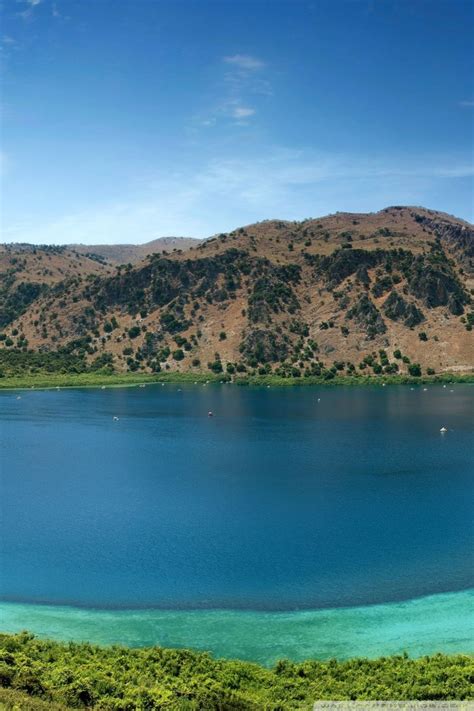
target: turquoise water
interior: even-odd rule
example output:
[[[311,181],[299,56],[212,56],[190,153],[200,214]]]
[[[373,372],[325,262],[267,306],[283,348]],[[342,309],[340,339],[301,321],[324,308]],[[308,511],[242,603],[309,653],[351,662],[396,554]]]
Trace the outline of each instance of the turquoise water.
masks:
[[[35,391],[0,393],[0,588],[2,628],[28,628],[56,636],[78,634],[102,641],[196,646],[224,655],[270,660],[283,656],[348,656],[396,651],[466,651],[466,590],[473,587],[473,386],[424,387],[247,389],[230,386],[164,386],[103,390]]]
[[[294,660],[363,657],[375,657],[406,652],[415,657],[435,652],[454,653],[474,653],[473,590],[456,593],[442,594],[400,603],[326,610],[286,612],[220,611],[164,611],[154,610],[110,611],[10,603],[0,603],[1,628],[5,631],[14,633],[27,628],[40,636],[62,640],[89,641],[101,644],[121,643],[131,646],[148,646],[189,647],[212,652],[217,656],[250,660],[269,665],[282,658]]]

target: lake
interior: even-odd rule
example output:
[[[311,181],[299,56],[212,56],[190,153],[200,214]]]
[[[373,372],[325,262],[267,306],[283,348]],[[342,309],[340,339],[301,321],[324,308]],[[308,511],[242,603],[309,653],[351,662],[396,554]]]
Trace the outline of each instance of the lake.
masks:
[[[319,614],[327,621],[342,608],[395,605],[418,598],[443,599],[443,593],[465,593],[473,584],[473,386],[461,385],[362,387],[247,388],[225,384],[8,392],[1,392],[1,580],[2,616],[7,622],[17,610],[43,610],[87,608],[97,614],[167,615],[171,619],[228,612],[226,620],[245,615]],[[182,643],[172,631],[166,638],[169,645]],[[438,630],[438,648],[444,634]]]

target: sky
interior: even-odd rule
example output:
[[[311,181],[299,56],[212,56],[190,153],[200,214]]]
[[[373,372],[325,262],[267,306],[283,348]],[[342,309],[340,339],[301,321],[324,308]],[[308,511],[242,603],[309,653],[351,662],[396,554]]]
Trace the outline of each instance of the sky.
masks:
[[[421,205],[473,221],[473,146],[474,90],[473,67],[473,3],[462,0],[251,0],[1,0],[1,241],[41,243],[141,243],[163,236],[206,237],[264,219],[304,219],[341,211],[374,212],[390,205]]]

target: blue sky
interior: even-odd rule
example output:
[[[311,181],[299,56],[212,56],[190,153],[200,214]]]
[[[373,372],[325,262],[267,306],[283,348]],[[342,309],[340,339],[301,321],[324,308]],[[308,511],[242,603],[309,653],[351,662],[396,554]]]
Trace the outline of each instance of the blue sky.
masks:
[[[2,240],[42,243],[143,242],[164,235],[208,236],[265,218],[300,219],[341,211],[374,211],[392,204],[418,204],[473,220],[473,4],[463,0],[374,0],[246,1],[237,0],[1,0],[2,92]]]

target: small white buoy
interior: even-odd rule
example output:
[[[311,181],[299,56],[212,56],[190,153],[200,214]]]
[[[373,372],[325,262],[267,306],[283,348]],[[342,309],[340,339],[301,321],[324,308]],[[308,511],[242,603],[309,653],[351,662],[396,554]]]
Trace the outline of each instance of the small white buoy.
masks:
[[[267,389],[271,388],[270,387],[270,385],[267,385]]]
[[[450,390],[451,393],[455,391],[451,390]]]
[[[414,388],[410,388],[411,391],[414,391]]]
[[[426,392],[427,390],[427,388],[423,388],[423,391]]]
[[[213,412],[211,411],[208,412],[208,417],[213,417]]]
[[[444,433],[443,434],[447,432],[447,428],[443,427],[441,428],[440,429],[440,433]]]
[[[105,388],[105,386],[101,386],[101,389],[104,390]]]
[[[59,385],[58,387],[57,385],[56,390],[59,391],[60,389]]]
[[[16,399],[19,400],[21,399],[21,396],[17,396]]]
[[[319,398],[317,400],[319,403],[321,399]]]
[[[443,386],[443,388],[446,388],[447,387],[445,383]]]
[[[138,387],[142,388],[145,388],[145,384],[142,384]]]
[[[181,390],[182,389],[178,388],[177,392],[181,392]]]
[[[113,419],[115,421],[119,421],[119,417],[118,416],[114,416]]]
[[[386,383],[382,383],[382,386],[385,387],[386,385]]]

